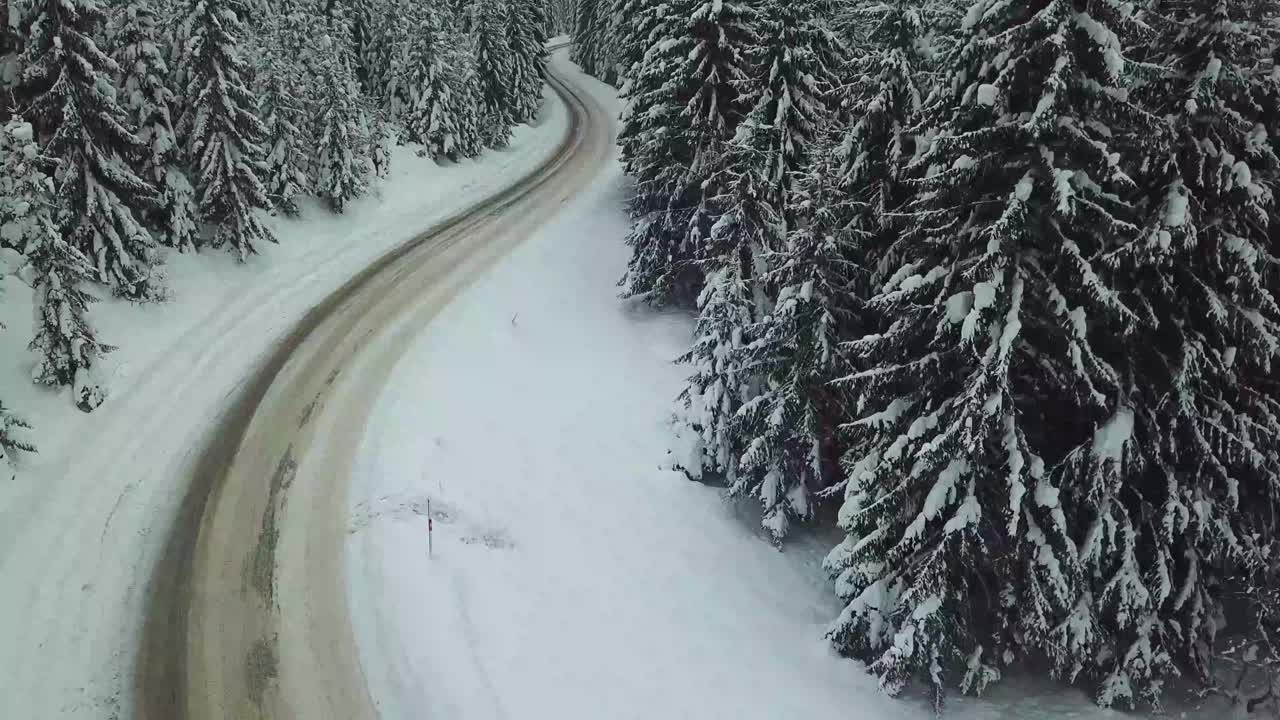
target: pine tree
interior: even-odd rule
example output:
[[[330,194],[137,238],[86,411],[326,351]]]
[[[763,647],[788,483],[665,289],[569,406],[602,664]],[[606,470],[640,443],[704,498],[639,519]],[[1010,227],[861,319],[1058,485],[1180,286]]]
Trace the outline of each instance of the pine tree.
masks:
[[[653,43],[653,32],[661,27],[668,5],[662,0],[613,0],[609,34],[610,61],[615,67],[621,94],[629,94],[629,80]]]
[[[522,45],[527,48],[526,53],[533,63],[539,80],[545,77],[545,58],[546,46],[550,38],[550,21],[547,0],[526,0],[522,2],[508,1],[509,7],[519,10],[524,22],[519,26],[522,30],[523,42],[511,41],[512,47],[517,52]],[[542,84],[538,82],[539,89]]]
[[[485,146],[499,148],[509,145],[510,129],[518,112],[515,81],[514,53],[508,42],[506,23],[508,13],[501,0],[483,0],[476,11],[475,35],[477,79],[480,94],[481,136]]]
[[[361,0],[363,9],[361,24],[361,41],[357,48],[359,65],[363,79],[365,94],[377,100],[382,108],[388,111],[390,120],[399,121],[399,107],[393,107],[398,96],[396,90],[402,86],[396,76],[406,48],[407,37],[402,28],[400,0]]]
[[[611,33],[614,28],[611,10],[611,0],[594,0],[596,6],[593,19],[594,25],[590,32],[592,57],[589,62],[593,69],[592,74],[601,81],[611,85],[617,85],[619,78],[614,57],[615,40]]]
[[[714,154],[719,167],[707,177],[702,208],[715,218],[699,265],[708,280],[698,300],[699,317],[693,349],[680,360],[695,369],[682,396],[686,411],[685,421],[701,435],[701,468],[691,470],[696,477],[708,472],[727,481],[735,494],[748,493],[760,485],[753,472],[739,475],[740,462],[747,449],[739,412],[760,393],[759,376],[747,364],[743,350],[750,339],[748,332],[768,309],[769,300],[764,287],[766,250],[779,248],[783,226],[777,207],[767,198],[768,185],[756,165],[762,161],[757,150],[734,143],[726,143],[722,149],[707,149]]]
[[[275,13],[267,23],[263,47],[259,57],[260,110],[267,142],[263,177],[265,189],[272,205],[289,216],[298,214],[297,197],[311,192],[311,149],[317,145],[311,128],[315,122],[312,110],[324,110],[324,105],[315,103],[310,95],[328,91],[322,83],[318,83],[304,63],[311,54],[310,47],[320,29],[314,18],[302,10]]]
[[[118,28],[116,56],[120,65],[123,100],[139,138],[146,147],[140,156],[140,175],[159,190],[159,206],[155,214],[154,223],[164,244],[182,251],[194,250],[197,231],[197,210],[191,185],[182,167],[172,120],[175,96],[170,86],[171,74],[162,52],[162,36],[156,16],[147,4],[130,4],[120,7],[113,24]]]
[[[32,132],[29,125],[8,121],[0,142],[0,245],[21,251],[25,248],[28,238],[39,225],[32,222],[31,211],[40,209],[29,198],[35,189],[48,207],[52,199],[52,189],[47,177],[38,172],[34,162],[39,149],[31,140]],[[31,429],[31,424],[0,402],[0,458],[12,467],[19,452],[35,453],[37,448],[27,439],[25,431]],[[52,228],[52,219],[45,217],[46,228]]]
[[[768,270],[761,280],[777,292],[769,313],[745,331],[753,340],[743,348],[740,362],[758,376],[761,392],[739,411],[739,432],[743,436],[742,479],[752,482],[737,489],[757,495],[763,504],[762,523],[778,539],[785,537],[794,522],[812,518],[824,488],[833,483],[840,446],[837,424],[847,418],[847,397],[831,384],[851,367],[839,343],[862,325],[860,302],[867,282],[861,264],[869,234],[845,220],[859,211],[848,206],[861,204],[845,186],[835,181],[839,157],[821,140],[812,148],[817,162],[797,171],[786,208],[791,217],[784,245],[764,257]]]
[[[21,24],[26,31],[27,44],[21,57],[23,95],[32,99],[28,111],[41,130],[50,134],[44,154],[58,160],[59,228],[94,263],[97,280],[110,284],[118,295],[140,301],[161,300],[166,294],[154,241],[138,217],[156,206],[156,191],[130,167],[128,160],[145,152],[144,143],[132,132],[127,112],[115,94],[113,76],[120,71],[118,65],[98,48],[94,38],[102,32],[106,16],[95,0],[37,0],[29,6]]]
[[[679,362],[692,366],[694,372],[681,395],[685,413],[684,422],[696,432],[699,440],[696,455],[699,467],[684,469],[696,478],[703,478],[710,474],[733,485],[737,483],[738,462],[744,450],[733,419],[739,410],[756,392],[752,376],[742,365],[740,353],[743,341],[742,330],[753,322],[752,270],[749,258],[741,258],[741,262],[719,262],[710,265],[703,290],[698,299],[698,316],[693,347]]]
[[[601,14],[600,0],[577,0],[573,39],[574,43],[571,58],[585,73],[596,76],[600,69],[597,65],[597,60],[600,54],[600,45],[603,40],[598,34],[601,24],[599,18]]]
[[[746,472],[737,472],[730,492],[759,497],[765,505],[763,521],[777,539],[784,537],[792,519],[808,519],[814,506],[809,493],[819,486],[810,461],[791,462],[787,451],[799,448],[808,456],[816,443],[794,443],[772,424],[778,419],[765,410],[783,411],[788,403],[785,396],[774,392],[784,386],[766,380],[758,371],[766,353],[775,352],[790,356],[792,347],[786,343],[769,349],[755,342],[756,333],[769,332],[764,326],[771,318],[773,288],[768,287],[769,260],[784,253],[788,228],[794,224],[790,194],[791,178],[808,164],[816,133],[829,119],[826,94],[834,80],[830,68],[831,47],[814,5],[806,2],[765,2],[759,21],[761,43],[753,47],[752,65],[762,82],[747,86],[742,101],[753,104],[722,163],[726,169],[704,185],[719,192],[712,231],[714,249],[704,265],[741,264],[751,297],[750,321],[740,329],[740,348],[726,348],[718,352],[745,355],[738,360],[749,368],[751,393],[741,398],[743,404],[729,432],[744,452],[735,459]]]
[[[439,13],[430,7],[421,7],[413,20],[417,28],[409,42],[406,65],[404,70],[409,104],[403,120],[409,139],[425,146],[426,153],[434,158],[458,159],[463,156],[463,142],[466,102],[466,88],[456,66],[449,63],[459,59],[456,46],[451,48]]]
[[[937,14],[927,15],[928,10],[903,0],[892,4],[867,4],[850,12],[850,22],[865,30],[867,51],[852,58],[846,73],[852,80],[843,88],[841,101],[849,127],[839,152],[842,160],[839,170],[840,181],[852,191],[859,192],[869,215],[851,220],[867,227],[891,225],[890,214],[898,211],[909,192],[899,177],[903,166],[912,160],[918,148],[915,136],[909,131],[911,124],[917,121],[924,99],[930,92],[931,59],[922,49],[928,47],[931,34],[944,21]]]
[[[538,30],[546,20],[541,14],[541,4],[536,0],[527,3],[514,0],[507,0],[506,5],[507,38],[512,58],[511,90],[513,97],[512,121],[518,123],[531,121],[538,111],[542,98],[546,38],[545,33]]]
[[[1118,474],[1134,421],[1122,378],[1109,362],[1117,341],[1143,322],[1102,277],[1094,259],[1135,236],[1136,209],[1124,200],[1136,187],[1120,160],[1156,123],[1130,101],[1126,86],[1135,70],[1121,48],[1142,30],[1118,1],[1098,0],[1085,9],[1064,0],[1029,5],[978,0],[972,4],[942,65],[952,74],[926,105],[916,134],[930,140],[908,168],[913,176],[907,222],[881,256],[897,269],[878,283],[867,307],[885,321],[884,329],[847,344],[858,370],[846,379],[862,410],[847,465],[846,501],[839,518],[849,537],[827,559],[846,607],[830,632],[838,647],[869,662],[886,690],[897,691],[912,677],[925,678],[939,695],[947,684],[977,691],[999,675],[999,667],[1027,655],[1044,654],[1060,677],[1096,669],[1104,632],[1075,539],[1089,524],[1067,514],[1093,489],[1109,485]],[[1130,532],[1117,526],[1118,557]],[[1120,574],[1106,579],[1122,584],[1133,579]]]
[[[476,52],[474,38],[455,31],[446,31],[443,46],[447,56],[446,65],[453,70],[448,79],[452,85],[455,101],[456,133],[456,151],[447,156],[451,159],[477,157],[485,149],[481,132],[482,92],[476,61]]]
[[[319,44],[322,57],[318,69],[318,87],[322,93],[318,140],[319,154],[315,187],[337,213],[342,213],[348,201],[362,194],[366,189],[368,140],[362,136],[368,123],[357,95],[356,83],[346,57],[334,51],[332,38],[321,36]]]
[[[186,39],[182,63],[187,80],[186,105],[180,123],[188,143],[187,153],[191,159],[198,202],[203,219],[218,225],[211,242],[214,247],[229,245],[241,261],[256,252],[257,243],[277,241],[255,212],[271,206],[261,179],[267,131],[257,114],[257,101],[245,80],[248,68],[241,56],[239,41],[246,8],[241,0],[190,0],[183,30]]]
[[[1177,666],[1208,686],[1237,681],[1214,676],[1219,636],[1246,635],[1262,648],[1267,637],[1267,597],[1250,591],[1274,575],[1278,549],[1274,520],[1280,508],[1280,457],[1268,450],[1280,441],[1280,403],[1275,396],[1273,365],[1280,350],[1280,288],[1267,259],[1279,214],[1274,191],[1280,184],[1280,160],[1264,126],[1278,93],[1269,58],[1280,30],[1273,5],[1249,0],[1184,0],[1163,3],[1147,20],[1160,30],[1140,50],[1169,70],[1139,89],[1139,99],[1165,120],[1165,141],[1144,156],[1141,180],[1147,213],[1142,237],[1105,256],[1110,274],[1146,321],[1115,360],[1128,380],[1133,429],[1118,469],[1067,508],[1068,516],[1091,520],[1101,529],[1080,547],[1086,576],[1101,579],[1093,588],[1102,629],[1098,643],[1110,660],[1088,670],[1101,679],[1100,704],[1157,701],[1163,679]],[[1240,592],[1250,606],[1247,613],[1227,612],[1223,600]],[[1089,464],[1088,454],[1080,450],[1070,458],[1073,468]]]
[[[750,106],[741,91],[750,79],[746,50],[755,42],[753,9],[746,5],[709,0],[686,0],[673,6],[654,33],[654,46],[637,69],[624,112],[620,138],[626,170],[636,179],[636,190],[630,206],[635,225],[629,238],[634,253],[622,283],[626,295],[643,298],[656,305],[688,301],[700,281],[696,260],[704,258],[714,214],[704,203],[703,184],[717,168],[716,153],[732,138]]]
[[[110,348],[99,343],[86,317],[87,306],[94,299],[79,286],[93,276],[94,270],[88,258],[66,239],[55,223],[55,217],[61,212],[53,181],[40,167],[49,161],[41,156],[31,124],[11,119],[0,136],[0,243],[21,252],[33,270],[35,333],[29,348],[39,354],[32,378],[39,384],[72,387],[76,405],[87,413],[100,405],[106,393],[93,375],[96,359]]]

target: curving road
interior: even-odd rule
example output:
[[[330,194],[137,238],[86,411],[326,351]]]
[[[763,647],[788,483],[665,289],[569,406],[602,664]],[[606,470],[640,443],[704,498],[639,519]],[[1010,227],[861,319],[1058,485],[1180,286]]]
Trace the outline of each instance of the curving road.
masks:
[[[255,377],[249,379],[203,451],[182,510],[153,581],[138,666],[137,705],[140,716],[154,720],[233,718],[315,718],[371,719],[377,717],[359,666],[346,600],[343,551],[347,524],[347,488],[352,462],[373,403],[383,390],[388,372],[418,332],[464,287],[559,209],[563,202],[594,180],[608,156],[612,141],[608,113],[572,85],[558,57],[550,63],[548,81],[571,111],[571,124],[559,150],[546,164],[504,192],[415,239],[358,275],[312,310],[289,335]]]

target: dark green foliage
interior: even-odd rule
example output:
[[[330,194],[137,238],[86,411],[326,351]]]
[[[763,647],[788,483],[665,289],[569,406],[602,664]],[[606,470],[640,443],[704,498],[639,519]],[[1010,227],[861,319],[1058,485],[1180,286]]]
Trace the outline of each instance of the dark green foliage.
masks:
[[[111,285],[115,293],[134,300],[163,300],[167,292],[157,267],[160,261],[154,240],[139,218],[157,207],[157,190],[130,165],[146,151],[113,87],[120,66],[100,50],[95,39],[102,31],[107,17],[93,0],[39,0],[31,4],[21,22],[27,42],[21,57],[21,92],[30,102],[25,111],[41,131],[49,136],[42,152],[57,161],[58,227],[93,263],[97,280]]]

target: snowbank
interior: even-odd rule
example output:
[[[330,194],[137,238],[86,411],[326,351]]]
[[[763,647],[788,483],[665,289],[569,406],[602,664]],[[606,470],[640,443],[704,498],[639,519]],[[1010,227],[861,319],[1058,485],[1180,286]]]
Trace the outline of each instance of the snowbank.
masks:
[[[29,383],[30,291],[12,273],[0,278],[6,298],[0,317],[8,329],[0,334],[0,399],[32,422],[40,454],[25,458],[16,479],[0,479],[0,675],[0,717],[132,717],[128,693],[148,580],[186,487],[189,464],[228,397],[280,335],[311,307],[376,257],[515,181],[554,154],[569,122],[561,102],[549,101],[537,126],[517,128],[511,147],[460,164],[439,165],[400,147],[393,158],[392,175],[374,194],[352,203],[341,217],[310,203],[299,220],[272,219],[282,242],[239,266],[228,253],[208,251],[198,256],[171,255],[166,272],[177,297],[167,304],[139,307],[111,299],[95,305],[90,313],[103,341],[121,346],[100,365],[112,392],[105,405],[89,416],[76,411],[68,395],[43,391]]]
[[[597,184],[446,308],[396,366],[366,428],[352,484],[347,590],[363,668],[382,717],[483,720],[489,718],[736,718],[919,719],[935,717],[927,698],[888,699],[859,664],[834,655],[822,634],[840,609],[819,565],[833,539],[797,537],[780,553],[758,532],[758,519],[724,501],[720,493],[668,470],[672,404],[686,371],[670,362],[687,349],[693,323],[681,314],[659,314],[619,301],[614,281],[626,268],[624,182],[614,157]],[[955,699],[947,716],[964,720],[1127,717],[1095,708],[1084,694],[1051,684],[1004,683],[986,701]],[[601,103],[617,109],[611,90],[584,78]],[[428,516],[434,529],[429,552]]]

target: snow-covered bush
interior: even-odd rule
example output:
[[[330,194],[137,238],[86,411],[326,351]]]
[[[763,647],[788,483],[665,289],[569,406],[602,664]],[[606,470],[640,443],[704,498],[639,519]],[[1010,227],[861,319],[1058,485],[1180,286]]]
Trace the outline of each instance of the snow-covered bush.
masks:
[[[53,181],[41,166],[49,161],[40,154],[31,125],[12,119],[0,134],[0,243],[21,253],[30,267],[34,291],[35,329],[30,348],[38,354],[32,377],[38,383],[53,386],[71,386],[77,406],[86,411],[96,408],[104,399],[105,391],[94,375],[94,366],[99,356],[111,348],[99,344],[87,319],[87,306],[94,299],[80,287],[92,276],[93,268],[87,258],[63,236],[54,221],[58,208]]]

